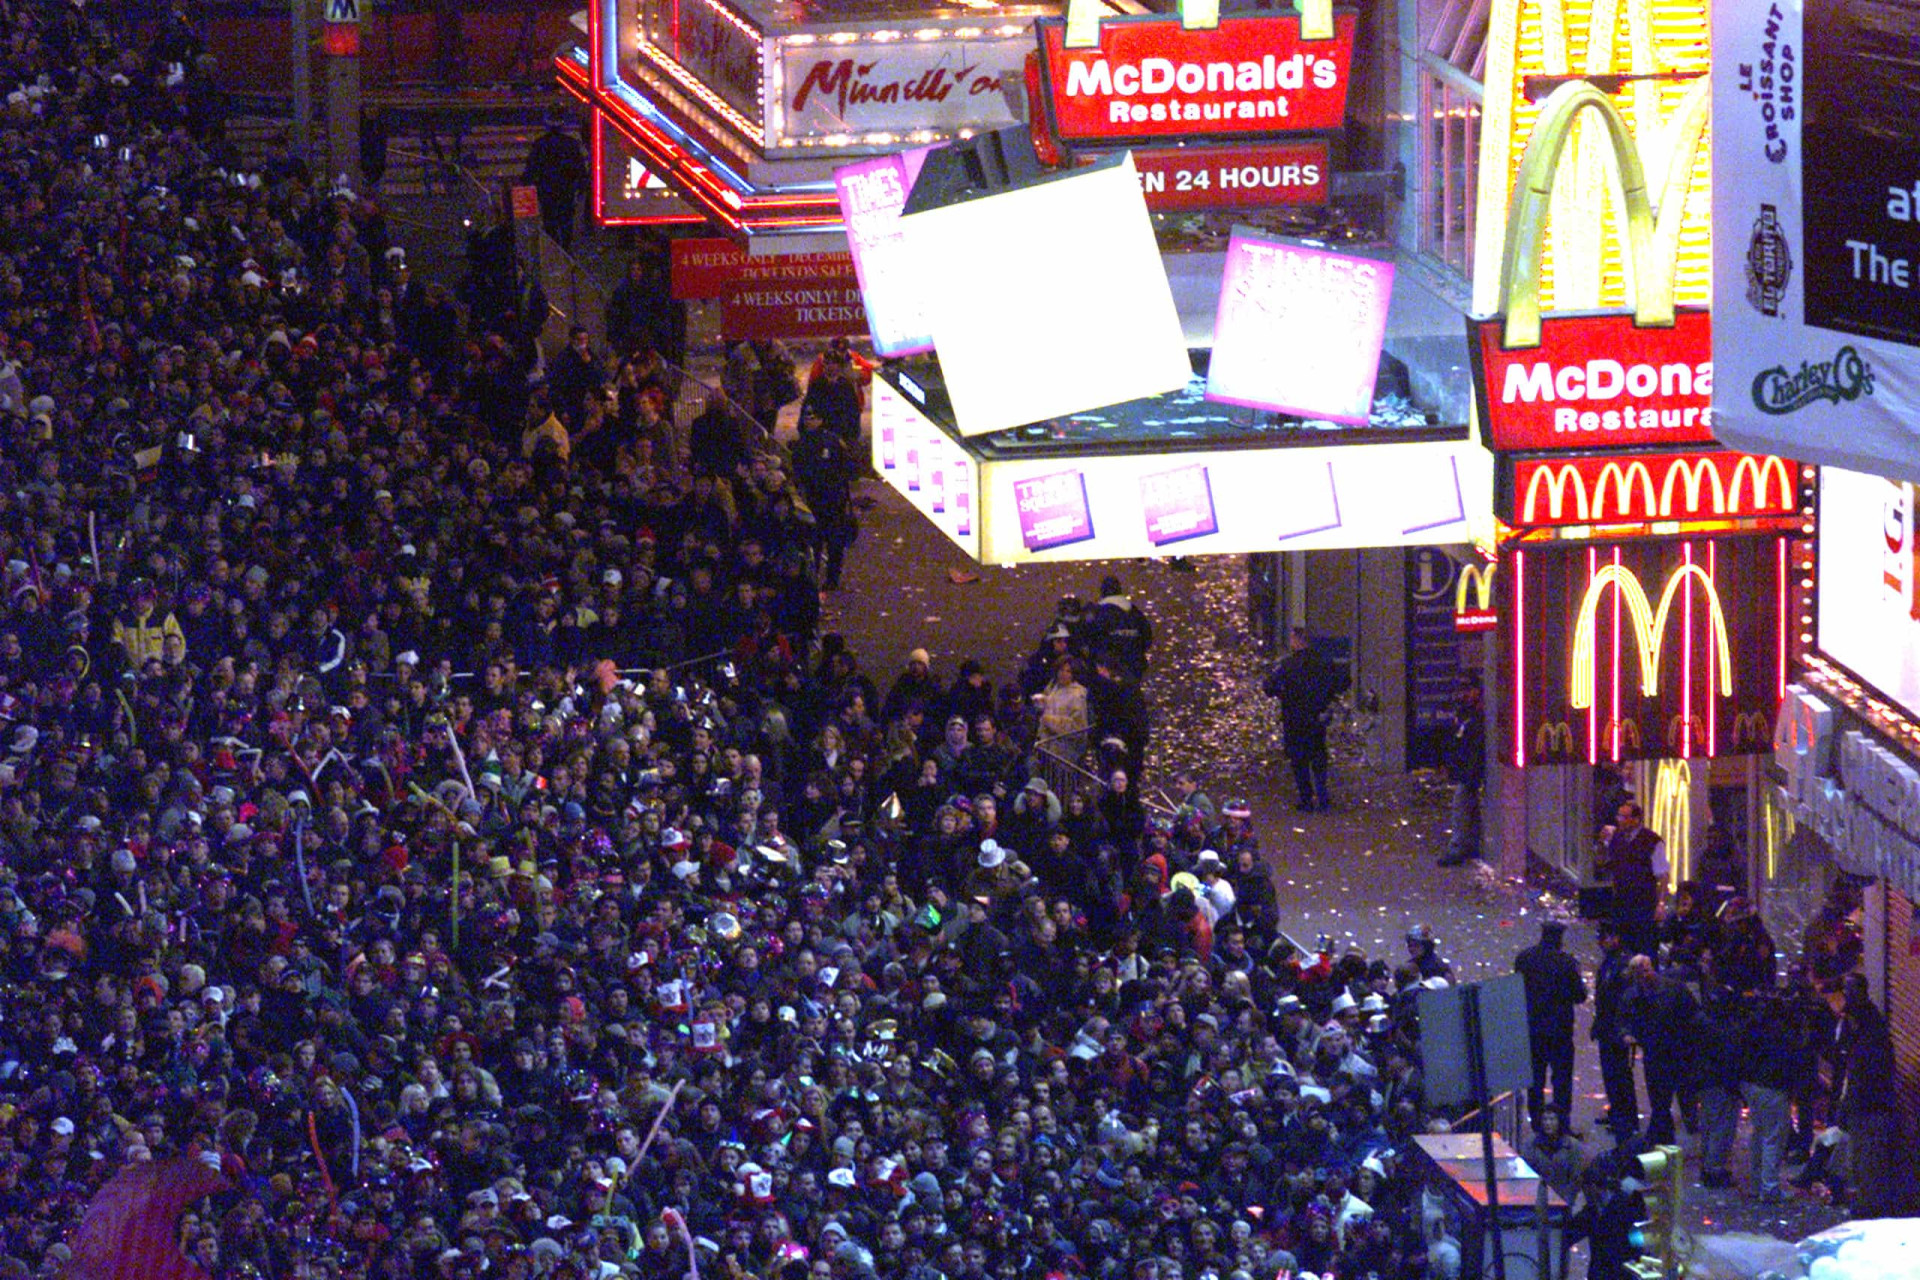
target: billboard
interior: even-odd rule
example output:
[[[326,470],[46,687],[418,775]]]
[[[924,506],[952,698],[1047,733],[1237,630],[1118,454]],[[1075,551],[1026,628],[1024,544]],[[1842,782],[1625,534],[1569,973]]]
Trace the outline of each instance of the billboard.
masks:
[[[770,80],[767,88],[768,144],[772,147],[809,144],[856,145],[869,142],[896,143],[908,136],[992,130],[1019,123],[1001,82],[1019,83],[1032,45],[1028,30],[1016,27],[1000,37],[937,32],[938,38],[882,38],[883,32],[788,35],[768,58]]]
[[[1333,548],[1412,546],[1491,541],[1491,455],[1465,439],[1326,446],[1183,448],[1177,439],[1152,449],[1024,456],[958,439],[926,415],[931,393],[900,367],[889,367],[874,377],[873,469],[950,537],[982,563],[1009,564]],[[945,458],[937,486],[928,461]]]
[[[933,349],[918,293],[914,287],[899,218],[928,149],[922,148],[842,166],[834,171],[835,187],[870,326],[875,353],[883,357],[922,353]]]
[[[1354,425],[1369,424],[1394,275],[1392,263],[1305,248],[1236,227],[1229,240],[1207,384],[1207,399]]]
[[[966,554],[978,561],[981,553],[980,464],[955,441],[925,417],[883,377],[872,380],[871,462],[874,470]]]
[[[959,430],[970,437],[1184,388],[1192,372],[1180,320],[1133,163],[1125,154],[1018,188],[925,210],[901,218],[910,270],[921,298]]]
[[[1040,21],[1042,100],[1058,137],[1068,143],[1111,144],[1198,137],[1245,138],[1337,129],[1344,125],[1356,20],[1353,12],[1336,13],[1330,39],[1303,37],[1300,16],[1290,13],[1224,15],[1213,28],[1189,29],[1174,15],[1111,16],[1100,21],[1096,47],[1068,49],[1063,21]]]
[[[1513,766],[1753,754],[1770,751],[1774,710],[1786,684],[1788,565],[1786,537],[1744,534],[1728,538],[1544,544],[1511,551],[1498,577],[1503,687],[1510,692],[1502,744],[1504,758]]]
[[[1858,470],[1920,479],[1920,313],[1913,294],[1920,275],[1920,85],[1912,74],[1912,49],[1920,37],[1920,7],[1903,0],[1864,6],[1830,0],[1716,1],[1714,89],[1715,305],[1721,319],[1715,352],[1725,374],[1715,411],[1726,442]]]
[[[1496,514],[1511,527],[1534,528],[1795,516],[1802,507],[1796,465],[1780,458],[1717,450],[1708,452],[1628,453],[1566,457],[1531,457],[1503,460],[1496,486]]]
[[[1920,716],[1920,595],[1916,595],[1915,486],[1910,482],[1829,467],[1820,471],[1820,517],[1818,533],[1817,637],[1819,650],[1913,715]]]
[[[1710,322],[1704,309],[1678,310],[1670,327],[1640,327],[1626,314],[1562,315],[1541,317],[1537,342],[1508,348],[1503,317],[1468,320],[1480,420],[1491,447],[1501,451],[1536,451],[1711,444],[1713,371]]]

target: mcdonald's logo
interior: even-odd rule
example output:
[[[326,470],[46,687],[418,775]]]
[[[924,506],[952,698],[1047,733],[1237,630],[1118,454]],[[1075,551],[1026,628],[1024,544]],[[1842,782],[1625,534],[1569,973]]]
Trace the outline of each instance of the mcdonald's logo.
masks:
[[[1461,566],[1455,588],[1455,602],[1454,619],[1456,632],[1476,632],[1491,630],[1497,625],[1498,616],[1493,607],[1493,592],[1498,563],[1489,563],[1481,565],[1469,564]]]
[[[1736,713],[1733,724],[1733,743],[1735,748],[1767,746],[1772,740],[1773,730],[1771,718],[1764,713],[1756,711]]]
[[[1676,714],[1670,717],[1666,741],[1673,755],[1684,756],[1704,747],[1707,736],[1707,728],[1704,718],[1698,715],[1686,716]]]
[[[1618,461],[1610,460],[1602,466],[1595,492],[1594,515],[1595,521],[1604,521],[1607,513],[1607,499],[1610,481],[1615,501],[1613,510],[1616,516],[1624,518],[1636,510],[1633,503],[1634,485],[1637,477],[1642,502],[1637,510],[1650,512],[1654,507],[1654,489],[1651,476],[1645,464],[1637,459],[1623,465]]]
[[[1794,465],[1778,457],[1715,451],[1698,453],[1662,454],[1644,453],[1559,459],[1515,459],[1510,492],[1520,494],[1518,503],[1498,513],[1516,527],[1554,527],[1581,524],[1711,520],[1795,516],[1799,508]]]
[[[1722,697],[1733,695],[1732,657],[1724,611],[1713,579],[1699,564],[1687,563],[1675,569],[1665,583],[1656,612],[1638,578],[1621,564],[1603,564],[1590,582],[1577,614],[1570,670],[1570,705],[1577,710],[1594,706],[1596,617],[1600,604],[1610,588],[1627,611],[1621,626],[1626,628],[1637,656],[1642,692],[1649,697],[1657,693],[1664,634],[1674,605],[1692,581],[1701,584],[1708,607],[1708,624],[1718,657],[1716,672]]]
[[[1543,723],[1536,730],[1534,742],[1535,757],[1544,760],[1573,757],[1576,753],[1574,731],[1567,721],[1552,723]]]
[[[1688,85],[1662,139],[1665,170],[1650,175],[1623,111],[1589,80],[1573,80],[1555,89],[1542,106],[1521,159],[1507,212],[1491,319],[1470,321],[1480,415],[1493,446],[1498,450],[1583,449],[1710,442],[1712,373],[1710,329],[1705,310],[1682,311],[1675,305],[1681,230],[1708,121],[1709,85],[1704,77]],[[1541,295],[1547,221],[1568,150],[1582,155],[1596,135],[1614,160],[1630,313],[1545,317]],[[1590,226],[1558,228],[1555,244],[1588,236]],[[1572,274],[1572,264],[1555,260],[1555,279]],[[1595,125],[1576,143],[1576,127],[1584,118]],[[1591,210],[1582,209],[1581,223],[1598,223]],[[1574,164],[1583,173],[1591,156]]]

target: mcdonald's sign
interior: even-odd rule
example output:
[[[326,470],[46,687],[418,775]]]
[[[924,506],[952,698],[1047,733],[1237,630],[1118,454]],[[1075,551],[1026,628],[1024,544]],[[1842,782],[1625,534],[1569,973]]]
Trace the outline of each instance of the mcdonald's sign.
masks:
[[[1507,524],[1520,528],[1781,517],[1796,515],[1802,503],[1795,465],[1781,458],[1724,451],[1673,453],[1638,453],[1556,458],[1523,457],[1512,460],[1502,469],[1496,495],[1496,512]]]
[[[1508,213],[1493,318],[1468,320],[1481,422],[1495,450],[1561,450],[1703,444],[1712,441],[1711,401],[1713,382],[1710,321],[1704,308],[1677,309],[1675,295],[1681,224],[1706,136],[1708,91],[1704,78],[1687,90],[1671,120],[1665,172],[1651,178],[1626,118],[1610,97],[1585,79],[1562,84],[1543,103],[1521,159]],[[1625,267],[1631,290],[1631,312],[1544,316],[1541,293],[1547,223],[1564,155],[1583,152],[1595,135],[1605,140],[1618,170]],[[1583,117],[1592,123],[1584,139],[1574,142]]]
[[[1457,632],[1481,632],[1493,630],[1497,626],[1498,615],[1493,606],[1493,593],[1498,563],[1462,565],[1455,588],[1454,625]]]
[[[1785,536],[1747,534],[1722,538],[1545,544],[1511,550],[1502,573],[1503,686],[1509,691],[1507,758],[1514,765],[1613,761],[1650,757],[1699,758],[1770,751],[1772,715],[1784,680],[1788,561]],[[1703,501],[1712,481],[1701,478]]]

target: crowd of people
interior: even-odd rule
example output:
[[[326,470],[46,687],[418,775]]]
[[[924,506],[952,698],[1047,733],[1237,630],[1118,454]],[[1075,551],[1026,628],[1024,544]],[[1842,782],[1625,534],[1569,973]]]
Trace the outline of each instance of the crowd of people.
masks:
[[[836,571],[855,362],[829,352],[803,393],[802,449],[777,443],[754,414],[793,400],[770,350],[747,350],[749,413],[717,405],[683,438],[661,349],[676,336],[637,271],[610,336],[579,332],[550,360],[535,345],[545,309],[493,227],[479,230],[465,282],[415,281],[376,204],[283,153],[252,171],[225,144],[193,33],[177,12],[141,39],[72,0],[1,2],[0,127],[0,563],[0,1277],[59,1273],[94,1195],[129,1167],[206,1167],[221,1183],[179,1219],[182,1250],[210,1276],[311,1280],[732,1276],[861,1278],[1411,1276],[1447,1243],[1423,1222],[1408,1140],[1424,1127],[1412,995],[1447,978],[1432,937],[1416,933],[1402,964],[1282,937],[1249,807],[1179,778],[1167,803],[1141,795],[1151,625],[1116,582],[1049,622],[1031,663],[1008,680],[916,650],[883,689],[843,639],[819,633],[820,593]]]

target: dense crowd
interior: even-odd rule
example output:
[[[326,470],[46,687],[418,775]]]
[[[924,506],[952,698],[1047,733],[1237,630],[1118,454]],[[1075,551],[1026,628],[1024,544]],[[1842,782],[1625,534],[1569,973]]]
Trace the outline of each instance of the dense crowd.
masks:
[[[140,41],[81,3],[1,2],[0,212],[0,718],[0,1275],[57,1272],[88,1199],[125,1165],[197,1157],[227,1183],[181,1219],[183,1250],[211,1275],[399,1280],[710,1275],[884,1277],[1414,1275],[1446,1244],[1424,1228],[1406,1143],[1423,1126],[1411,993],[1446,980],[1432,938],[1416,934],[1401,965],[1282,938],[1248,808],[1181,779],[1165,805],[1140,794],[1151,627],[1116,583],[1048,623],[1027,669],[1007,680],[918,651],[875,675],[817,618],[852,534],[847,423],[859,368],[831,350],[800,388],[773,348],[737,353],[745,413],[718,401],[683,434],[662,349],[681,332],[642,268],[621,292],[609,352],[583,331],[550,359],[535,346],[545,307],[498,227],[480,229],[461,285],[414,281],[376,205],[281,153],[256,173],[228,150],[192,32],[176,12]],[[765,414],[804,395],[800,441],[776,443]]]

